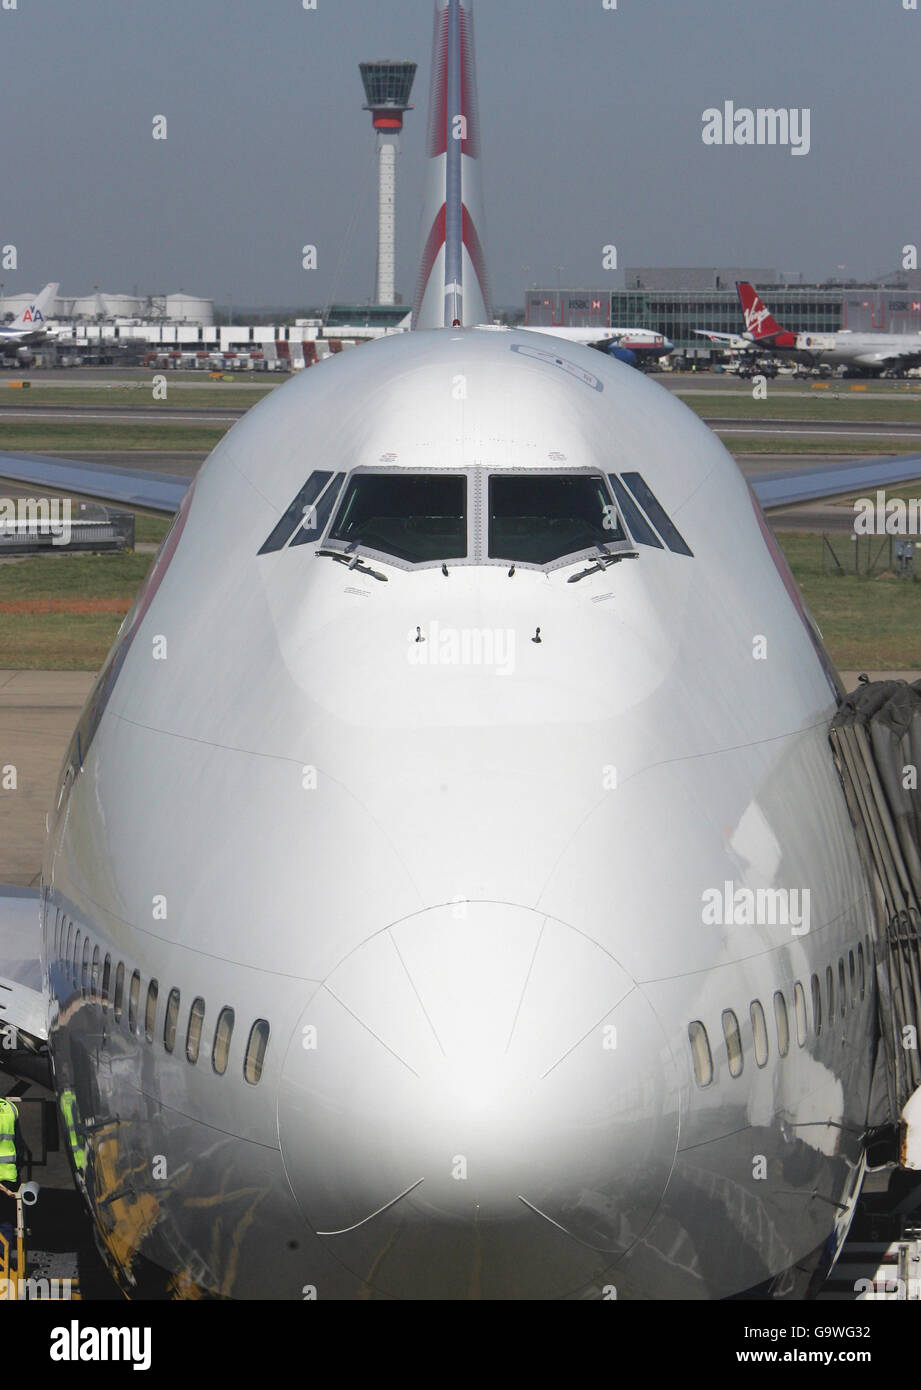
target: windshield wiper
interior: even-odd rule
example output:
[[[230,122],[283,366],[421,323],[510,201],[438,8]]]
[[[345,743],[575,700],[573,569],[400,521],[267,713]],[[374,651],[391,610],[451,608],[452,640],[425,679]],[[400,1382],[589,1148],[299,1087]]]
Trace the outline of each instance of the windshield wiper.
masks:
[[[389,582],[388,576],[374,569],[363,562],[358,554],[350,555],[349,553],[330,550],[320,550],[315,553],[322,557],[331,558],[346,565],[351,570],[356,570],[361,573],[369,575],[380,581]]]
[[[639,553],[635,551],[627,551],[623,552],[613,553],[604,552],[595,563],[569,578],[568,583],[577,582],[591,574],[606,570],[611,565],[623,560],[639,558]]]

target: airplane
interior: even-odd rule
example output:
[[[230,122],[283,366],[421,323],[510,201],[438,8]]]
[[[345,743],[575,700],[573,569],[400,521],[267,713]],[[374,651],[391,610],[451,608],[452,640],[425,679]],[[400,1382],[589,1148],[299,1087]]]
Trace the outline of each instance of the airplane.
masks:
[[[849,330],[827,333],[814,332],[792,333],[781,328],[753,286],[747,282],[737,282],[737,290],[746,326],[744,335],[724,334],[707,330],[694,330],[715,344],[730,350],[767,352],[773,355],[791,355],[814,366],[843,367],[861,375],[878,376],[884,371],[903,370],[921,363],[921,334],[855,333]]]
[[[41,342],[48,337],[49,331],[46,321],[46,313],[56,298],[59,287],[59,283],[49,283],[42,290],[32,304],[28,305],[10,325],[0,327],[0,353],[7,356],[22,355],[23,349]]]
[[[42,1074],[57,1095],[73,1176],[110,1269],[127,1296],[224,1299],[704,1299],[813,1293],[841,1250],[869,1162],[886,1062],[877,1022],[875,893],[828,742],[843,690],[761,511],[921,475],[921,457],[875,460],[759,479],[753,495],[721,441],[679,400],[619,361],[518,330],[480,330],[488,302],[478,234],[479,138],[470,0],[436,0],[430,155],[434,163],[413,332],[385,338],[293,378],[236,422],[189,484],[186,478],[7,452],[0,475],[176,516],[79,719],[50,808],[40,887],[0,893],[0,1060],[11,1074]],[[453,111],[467,118],[465,145],[442,138]],[[782,907],[752,922],[745,897]]]
[[[601,328],[596,326],[576,327],[550,326],[522,326],[522,331],[538,333],[593,348],[606,353],[632,366],[650,364],[674,352],[674,345],[665,336],[648,329],[615,327]]]

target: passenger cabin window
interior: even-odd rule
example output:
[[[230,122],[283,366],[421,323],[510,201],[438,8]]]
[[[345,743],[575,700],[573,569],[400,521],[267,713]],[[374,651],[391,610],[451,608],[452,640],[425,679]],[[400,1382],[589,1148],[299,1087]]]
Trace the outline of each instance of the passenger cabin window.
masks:
[[[727,1010],[722,1013],[722,1024],[727,1053],[727,1057],[730,1075],[737,1078],[741,1074],[743,1067],[743,1056],[740,1030],[737,1018],[733,1011]]]
[[[827,1014],[828,1021],[830,1028],[833,1023],[834,1017],[834,974],[831,964],[826,968],[826,992]]]
[[[847,990],[845,968],[843,959],[839,958],[838,967],[838,978],[841,1018],[845,1018],[847,1010]]]
[[[205,1002],[201,997],[197,997],[192,1004],[188,1022],[186,1044],[186,1053],[188,1061],[193,1064],[197,1063],[200,1049],[203,1023],[205,1012]]]
[[[264,1059],[269,1037],[269,1025],[267,1021],[259,1019],[255,1022],[251,1029],[247,1045],[244,1062],[244,1077],[248,1083],[254,1085],[258,1083],[262,1075]]]
[[[73,983],[75,987],[79,984],[79,965],[80,955],[81,933],[78,928],[75,935],[72,962],[72,971]]]
[[[180,1004],[180,991],[176,988],[172,988],[169,993],[164,1022],[164,1033],[163,1038],[165,1050],[169,1053],[173,1052],[175,1045]]]
[[[628,541],[619,514],[602,476],[570,474],[530,474],[491,475],[489,479],[489,519],[488,546],[490,558],[525,564],[546,565],[567,556]]]
[[[410,563],[420,563],[462,558],[467,555],[467,477],[462,474],[428,474],[358,473],[353,475],[334,520],[327,539],[370,549]]]
[[[786,1057],[788,1053],[790,1040],[789,1023],[785,996],[780,990],[774,993],[774,1003],[775,1021],[779,1053],[781,1057]]]
[[[147,993],[145,1009],[145,1035],[148,1042],[153,1042],[154,1036],[158,995],[158,983],[155,979],[150,981]]]
[[[762,1068],[767,1064],[769,1052],[768,1034],[763,1006],[756,1000],[751,1003],[750,1010],[755,1056],[758,1067]]]
[[[130,982],[128,1020],[131,1032],[137,1033],[139,999],[140,995],[140,974],[136,969],[132,974]]]
[[[84,937],[82,956],[81,988],[84,995],[87,991],[89,982],[90,952],[90,943],[88,935]]]
[[[856,1004],[857,998],[856,964],[854,951],[851,949],[848,954],[848,961],[850,984],[851,999],[852,1005]]]
[[[865,958],[862,944],[858,944],[857,956],[859,989],[859,996],[862,1001],[865,996],[865,986],[866,982],[865,975]]]
[[[711,1083],[713,1076],[713,1065],[709,1042],[705,1026],[699,1021],[694,1021],[688,1025],[688,1032],[696,1080],[699,1086],[706,1087]]]
[[[107,953],[104,960],[102,977],[101,994],[103,1004],[107,1005],[110,999],[111,977],[111,956]]]
[[[234,1010],[226,1006],[220,1012],[216,1026],[212,1056],[212,1063],[214,1071],[219,1075],[223,1075],[226,1071],[228,1065],[230,1044],[234,1025]]]
[[[114,1015],[116,1022],[120,1022],[123,1012],[125,967],[123,962],[119,962],[116,972],[116,976],[114,1000]]]
[[[822,1030],[822,1014],[821,991],[820,983],[817,975],[813,974],[811,981],[811,986],[814,1023],[816,1035],[820,1037]]]
[[[91,995],[94,1000],[98,998],[100,979],[100,967],[101,955],[99,947],[95,946],[93,951],[91,973]]]
[[[797,981],[794,987],[794,1008],[796,1024],[797,1042],[801,1048],[805,1045],[808,1033],[808,1019],[805,992],[801,983]]]

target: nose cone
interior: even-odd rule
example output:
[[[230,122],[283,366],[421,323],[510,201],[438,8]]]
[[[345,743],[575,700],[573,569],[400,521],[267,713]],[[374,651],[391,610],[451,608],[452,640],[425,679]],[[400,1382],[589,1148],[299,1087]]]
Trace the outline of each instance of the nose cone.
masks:
[[[400,1297],[554,1297],[599,1279],[640,1236],[662,1197],[677,1146],[677,1084],[662,1030],[636,984],[609,953],[582,933],[531,911],[502,904],[476,903],[433,909],[383,931],[367,941],[333,971],[306,1010],[286,1057],[279,1099],[279,1135],[288,1177],[306,1221],[349,1268],[383,1292]]]

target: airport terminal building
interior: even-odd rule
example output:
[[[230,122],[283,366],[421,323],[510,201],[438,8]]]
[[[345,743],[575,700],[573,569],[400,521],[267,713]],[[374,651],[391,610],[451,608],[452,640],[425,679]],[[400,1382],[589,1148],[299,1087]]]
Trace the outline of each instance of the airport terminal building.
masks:
[[[629,268],[625,272],[625,289],[530,289],[526,296],[525,321],[529,326],[624,326],[650,329],[671,339],[679,354],[708,360],[711,346],[694,332],[699,328],[726,333],[742,333],[744,325],[735,287],[737,280],[748,280],[757,287],[780,325],[792,332],[831,332],[847,329],[863,332],[921,333],[921,286],[900,288],[848,284],[794,285],[782,282],[775,269],[759,267],[685,268]]]

